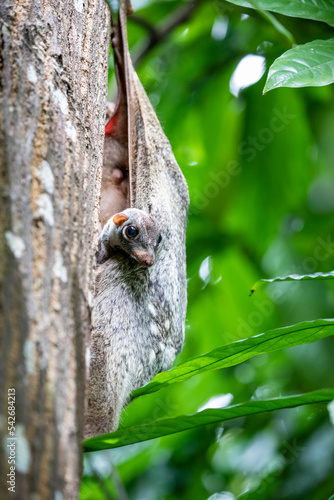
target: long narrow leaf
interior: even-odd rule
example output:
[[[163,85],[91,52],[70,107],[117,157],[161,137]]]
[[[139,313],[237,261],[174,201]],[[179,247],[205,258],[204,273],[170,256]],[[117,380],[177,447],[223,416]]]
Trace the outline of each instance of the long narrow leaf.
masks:
[[[306,44],[297,46],[287,51],[274,61],[269,70],[268,77],[264,89],[264,93],[279,87],[289,87],[322,86],[330,84],[334,82],[334,38],[327,40],[315,40]]]
[[[257,0],[257,4],[260,9],[282,14],[287,16],[310,19],[324,22],[334,27],[334,3],[330,0],[283,0]],[[252,2],[245,0],[227,0],[231,3],[240,6],[250,8],[255,8]]]
[[[207,409],[195,414],[162,419],[139,425],[137,425],[122,429],[110,434],[90,438],[84,441],[84,450],[87,452],[120,447],[192,429],[197,427],[250,415],[257,414],[295,407],[308,404],[322,403],[326,404],[334,398],[334,389],[328,389],[311,392],[306,394],[263,400],[255,400],[235,405],[222,409]]]
[[[330,280],[334,279],[334,271],[327,273],[323,273],[319,272],[311,274],[307,274],[303,275],[293,274],[285,276],[268,279],[261,279],[256,282],[253,286],[251,290],[251,294],[258,289],[260,285],[265,283],[284,282],[294,281],[315,280]]]
[[[334,334],[334,319],[319,320],[299,323],[295,325],[268,331],[259,335],[225,345],[215,349],[210,352],[189,360],[179,365],[173,369],[159,374],[147,385],[134,391],[132,395],[133,398],[152,393],[177,382],[181,382],[204,372],[237,365],[257,355],[291,347],[307,343],[311,343]]]

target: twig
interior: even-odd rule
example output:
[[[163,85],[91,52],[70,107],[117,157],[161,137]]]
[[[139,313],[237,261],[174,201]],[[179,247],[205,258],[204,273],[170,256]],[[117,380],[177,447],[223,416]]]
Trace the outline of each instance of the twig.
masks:
[[[130,20],[131,18],[131,21],[145,28],[150,34],[150,36],[155,37],[157,36],[157,31],[155,27],[145,18],[137,14],[132,14]]]
[[[148,21],[137,15],[130,16],[129,19],[145,27],[149,31],[149,35],[144,45],[133,58],[133,63],[136,68],[140,63],[155,46],[165,40],[172,31],[178,26],[188,21],[195,9],[200,4],[202,0],[191,0],[179,8],[162,24],[155,27],[148,22]]]

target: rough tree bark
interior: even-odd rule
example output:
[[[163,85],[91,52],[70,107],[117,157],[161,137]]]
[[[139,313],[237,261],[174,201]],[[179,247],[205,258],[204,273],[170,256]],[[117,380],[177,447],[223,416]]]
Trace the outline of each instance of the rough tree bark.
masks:
[[[0,420],[1,442],[0,462],[1,474],[0,499],[71,500],[77,499],[81,465],[81,444],[83,429],[84,356],[85,338],[89,333],[90,290],[92,283],[92,257],[97,225],[97,210],[101,172],[107,75],[109,16],[103,0],[0,0],[0,11],[0,284],[1,288],[0,315]],[[15,388],[16,485],[14,494],[8,491],[9,470],[7,440],[7,397],[9,388]]]

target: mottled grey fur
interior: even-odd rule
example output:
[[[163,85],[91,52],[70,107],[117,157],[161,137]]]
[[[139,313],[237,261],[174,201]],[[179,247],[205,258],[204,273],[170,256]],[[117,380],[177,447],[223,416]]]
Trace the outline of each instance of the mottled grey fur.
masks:
[[[129,179],[131,206],[141,210],[153,217],[159,233],[162,237],[154,265],[145,268],[123,251],[114,254],[96,269],[96,293],[93,311],[93,327],[91,347],[90,377],[88,387],[86,426],[86,437],[113,431],[117,428],[121,411],[128,401],[131,391],[147,383],[159,372],[168,369],[183,346],[187,297],[186,290],[186,271],[185,238],[187,212],[189,200],[186,182],[174,157],[169,143],[131,63],[126,41],[124,1],[121,6],[121,22],[124,45],[124,61],[126,72],[129,128]]]

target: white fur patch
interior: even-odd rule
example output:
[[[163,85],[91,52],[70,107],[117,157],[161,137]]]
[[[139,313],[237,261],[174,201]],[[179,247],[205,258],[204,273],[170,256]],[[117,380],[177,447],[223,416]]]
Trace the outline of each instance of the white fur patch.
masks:
[[[159,334],[159,330],[156,324],[152,322],[151,321],[150,328],[151,332],[153,335],[157,335]]]
[[[151,364],[155,361],[156,357],[155,352],[152,350],[150,350],[149,359],[149,364]]]
[[[155,317],[156,317],[157,312],[155,308],[152,303],[148,303],[148,309],[152,316]]]

